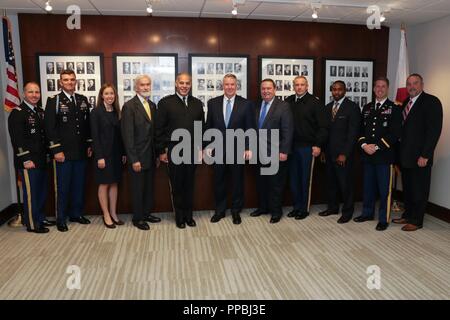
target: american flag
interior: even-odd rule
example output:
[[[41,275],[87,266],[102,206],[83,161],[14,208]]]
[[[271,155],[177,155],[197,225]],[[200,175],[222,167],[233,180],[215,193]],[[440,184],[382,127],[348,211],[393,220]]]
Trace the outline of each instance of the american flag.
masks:
[[[7,76],[7,84],[5,96],[4,107],[6,111],[10,112],[14,108],[20,106],[20,101],[18,89],[18,85],[16,73],[16,68],[15,59],[12,41],[10,23],[7,17],[3,16],[2,20],[3,30],[3,39],[5,51],[5,55]]]

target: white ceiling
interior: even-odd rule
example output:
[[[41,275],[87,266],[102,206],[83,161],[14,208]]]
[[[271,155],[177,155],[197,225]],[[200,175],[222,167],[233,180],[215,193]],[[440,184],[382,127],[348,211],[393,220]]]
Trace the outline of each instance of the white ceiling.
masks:
[[[298,21],[311,21],[312,4],[320,4],[322,8],[318,10],[319,17],[318,22],[365,24],[369,15],[365,10],[371,5],[378,5],[386,14],[387,20],[384,24],[388,26],[397,26],[403,23],[409,26],[430,21],[450,15],[450,0],[313,0],[309,1],[302,0],[149,0],[153,6],[153,16],[216,18],[233,18],[231,12],[234,1],[238,3],[238,14],[237,19],[256,19]],[[146,0],[50,0],[54,14],[65,14],[67,6],[75,4],[81,8],[82,14],[99,15],[147,15],[146,10],[147,4]],[[8,13],[47,13],[44,9],[46,0],[0,0],[0,9],[6,9]]]

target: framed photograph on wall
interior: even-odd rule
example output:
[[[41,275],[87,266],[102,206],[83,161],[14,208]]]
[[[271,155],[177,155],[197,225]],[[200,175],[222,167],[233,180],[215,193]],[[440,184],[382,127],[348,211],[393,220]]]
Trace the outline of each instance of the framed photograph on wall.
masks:
[[[234,74],[237,78],[237,94],[246,98],[248,97],[249,55],[217,55],[189,54],[189,70],[192,76],[192,95],[198,98],[203,102],[205,109],[208,101],[210,99],[223,94],[223,77],[227,74]]]
[[[162,97],[175,93],[175,80],[178,68],[178,54],[127,54],[117,53],[113,55],[113,62],[116,87],[118,91],[119,101],[120,107],[135,95],[134,87],[134,79],[139,75],[145,74],[149,75],[152,80],[152,90],[151,99],[156,105]]]
[[[297,76],[305,76],[308,81],[308,93],[313,94],[314,58],[289,57],[258,56],[259,64],[259,81],[267,78],[274,79],[276,86],[276,96],[282,100],[295,93],[293,85],[293,79]]]
[[[372,94],[374,70],[374,60],[351,60],[329,59],[325,59],[325,64],[324,68],[325,72],[325,86],[324,84],[325,91],[324,98],[325,103],[329,103],[333,100],[331,92],[331,84],[337,80],[341,80],[345,82],[347,90],[346,97],[358,104],[361,108],[366,104],[372,100]]]
[[[41,90],[41,96],[42,104],[44,108],[48,98],[60,92],[61,88],[59,82],[61,70],[70,69],[75,72],[77,81],[76,88],[77,93],[87,96],[90,103],[94,107],[99,90],[103,82],[103,54],[95,54],[73,55],[65,54],[37,53],[37,79],[39,79]]]

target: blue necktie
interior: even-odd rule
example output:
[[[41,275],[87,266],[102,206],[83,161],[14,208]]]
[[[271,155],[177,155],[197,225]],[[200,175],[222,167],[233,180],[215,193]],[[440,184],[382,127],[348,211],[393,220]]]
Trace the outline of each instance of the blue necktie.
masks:
[[[231,115],[232,110],[231,101],[229,98],[227,101],[226,107],[225,122],[227,128],[228,126]]]
[[[267,112],[267,108],[269,103],[268,102],[264,102],[264,104],[261,111],[258,124],[260,129],[261,128],[262,128]]]

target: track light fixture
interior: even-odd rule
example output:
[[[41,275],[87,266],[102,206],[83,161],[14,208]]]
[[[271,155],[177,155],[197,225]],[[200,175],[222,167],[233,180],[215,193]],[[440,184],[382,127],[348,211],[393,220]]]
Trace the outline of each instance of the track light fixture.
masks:
[[[386,16],[385,18],[384,12],[382,12],[380,18],[380,22],[382,22],[386,21]]]
[[[314,8],[313,10],[312,17],[314,19],[318,19],[318,16],[317,9]]]
[[[50,3],[50,1],[47,1],[45,4],[45,9],[47,12],[51,12],[53,9]]]
[[[231,10],[232,15],[236,16],[238,13],[237,9],[237,5],[235,3],[233,6],[232,12]]]
[[[146,0],[147,6],[146,10],[148,14],[152,14],[153,12],[153,10],[151,2],[148,0]]]

